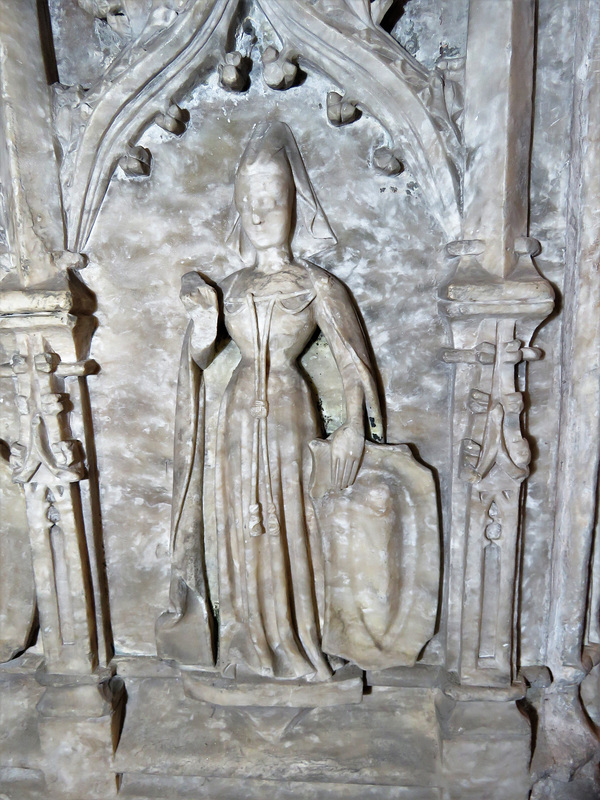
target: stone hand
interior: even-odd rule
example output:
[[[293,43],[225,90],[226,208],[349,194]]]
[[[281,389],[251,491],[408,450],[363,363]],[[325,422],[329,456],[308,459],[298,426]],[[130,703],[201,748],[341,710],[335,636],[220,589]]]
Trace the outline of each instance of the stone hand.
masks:
[[[218,309],[218,300],[216,292],[197,272],[188,272],[181,277],[181,284],[180,297],[187,311],[192,312],[198,310],[208,310]]]
[[[353,484],[356,478],[363,454],[365,443],[364,435],[349,423],[345,423],[332,434],[331,441],[331,478],[333,488],[340,490],[347,488]]]

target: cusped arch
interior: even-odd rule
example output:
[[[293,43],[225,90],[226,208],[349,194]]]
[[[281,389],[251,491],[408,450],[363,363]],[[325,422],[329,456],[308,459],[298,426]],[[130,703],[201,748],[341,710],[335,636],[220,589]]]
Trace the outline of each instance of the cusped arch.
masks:
[[[380,122],[421,187],[430,211],[449,238],[455,238],[460,226],[458,175],[454,155],[456,134],[443,103],[443,79],[439,73],[423,67],[377,24],[372,15],[373,7],[362,0],[324,0],[314,3],[303,0],[255,0],[293,58],[300,59],[351,93],[362,108]],[[143,132],[198,75],[216,67],[241,0],[191,0],[162,28],[151,17],[139,37],[125,48],[97,85],[86,92],[80,92],[71,111],[70,132],[63,140],[64,159],[61,172],[67,221],[69,250],[84,251],[119,158],[137,141]]]

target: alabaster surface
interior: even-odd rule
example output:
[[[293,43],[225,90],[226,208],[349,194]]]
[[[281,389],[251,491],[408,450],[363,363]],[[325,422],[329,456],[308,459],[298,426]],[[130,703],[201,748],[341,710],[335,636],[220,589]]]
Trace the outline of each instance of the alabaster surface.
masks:
[[[331,128],[321,107],[330,84],[309,74],[302,85],[277,94],[263,87],[258,75],[249,89],[249,102],[241,104],[239,96],[218,89],[217,75],[196,90],[189,101],[190,127],[179,141],[154,128],[144,135],[142,145],[153,149],[153,186],[117,175],[91,239],[88,283],[99,299],[98,319],[105,317],[94,338],[95,358],[105,365],[90,391],[100,411],[96,421],[99,463],[119,472],[119,479],[107,486],[102,518],[107,534],[108,570],[114,572],[113,624],[120,652],[153,654],[155,618],[167,605],[170,508],[176,385],[181,345],[187,322],[179,296],[181,275],[193,268],[217,283],[244,265],[225,242],[230,232],[233,177],[244,145],[256,120],[256,102],[263,106],[265,117],[284,120],[295,133],[313,183],[321,189],[318,197],[340,242],[315,260],[348,285],[365,321],[385,394],[388,442],[413,442],[424,463],[436,465],[447,451],[448,370],[438,360],[443,323],[437,316],[436,274],[441,271],[436,252],[442,241],[407,174],[392,179],[379,176],[369,164],[369,154],[385,137],[379,126],[365,117],[342,130]],[[221,395],[239,355],[232,345],[206,370],[207,444],[206,511],[211,514],[216,423]],[[330,432],[342,422],[342,398],[339,377],[328,348],[318,340],[302,359],[305,367],[323,396],[323,413]],[[216,576],[216,543],[207,535],[209,579]],[[114,414],[122,417],[126,446],[112,436]],[[416,247],[408,231],[427,230],[427,240]],[[119,532],[125,518],[134,541],[124,542]],[[300,91],[314,112],[309,117],[296,98]],[[132,589],[141,601],[134,608],[129,601]],[[347,181],[349,163],[353,163],[351,181]],[[127,215],[126,229],[119,221]]]
[[[600,548],[598,541],[600,298],[597,199],[600,193],[600,6],[590,0],[0,0],[0,800],[259,800],[592,800],[600,795]]]

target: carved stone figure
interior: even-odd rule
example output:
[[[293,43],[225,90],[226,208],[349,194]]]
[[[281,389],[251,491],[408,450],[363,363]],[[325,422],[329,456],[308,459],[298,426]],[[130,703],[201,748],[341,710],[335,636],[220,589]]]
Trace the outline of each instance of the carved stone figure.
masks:
[[[235,678],[248,673],[271,679],[329,680],[340,655],[369,667],[382,665],[380,652],[373,658],[354,627],[351,644],[330,632],[331,648],[323,652],[323,627],[342,628],[347,602],[336,608],[335,579],[323,565],[324,547],[317,515],[322,508],[325,526],[332,524],[322,500],[349,492],[357,478],[365,450],[365,420],[370,440],[383,442],[383,425],[374,368],[360,319],[345,285],[325,270],[292,254],[290,243],[294,222],[321,243],[334,237],[314,191],[291,130],[283,122],[258,123],[243,154],[235,182],[236,223],[231,236],[243,257],[253,257],[253,265],[230,275],[222,284],[224,328],[242,354],[222,399],[217,434],[216,505],[219,575],[217,667],[224,677]],[[201,550],[202,524],[203,421],[201,372],[214,356],[221,310],[217,291],[194,271],[183,276],[181,296],[191,318],[183,349],[177,415],[172,544],[174,570],[170,597],[176,611],[162,615],[158,625],[159,653],[188,665],[214,665],[213,616]],[[314,471],[314,507],[309,492],[312,465],[308,445],[323,433],[313,394],[297,361],[319,328],[333,353],[342,380],[346,407],[346,421],[327,439],[327,468]],[[434,559],[438,555],[434,491],[430,474],[407,457],[413,468],[427,475],[421,504],[417,503],[414,530],[431,534]],[[363,581],[386,582],[386,569],[395,575],[394,564],[401,548],[387,545],[379,562],[380,574],[363,575]],[[362,610],[376,627],[389,628],[389,609],[377,609],[368,593]],[[375,519],[391,510],[390,492],[376,487],[370,498]],[[337,537],[357,549],[353,558],[360,560],[363,540],[353,542],[351,521]],[[398,587],[391,587],[388,601],[398,612]],[[436,607],[432,607],[424,625],[431,636]],[[434,566],[429,588],[435,599],[437,574]],[[368,531],[373,522],[363,510],[361,523]],[[414,658],[427,637],[413,644]],[[400,527],[387,533],[399,537]]]

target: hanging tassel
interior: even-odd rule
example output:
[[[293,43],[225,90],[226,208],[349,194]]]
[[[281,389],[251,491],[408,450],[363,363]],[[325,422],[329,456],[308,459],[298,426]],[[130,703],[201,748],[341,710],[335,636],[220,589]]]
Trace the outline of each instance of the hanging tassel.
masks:
[[[262,510],[260,503],[249,505],[249,524],[250,536],[257,537],[265,533]]]
[[[268,508],[268,530],[270,535],[274,536],[278,536],[280,533],[280,526],[275,507],[274,503],[269,503]]]

